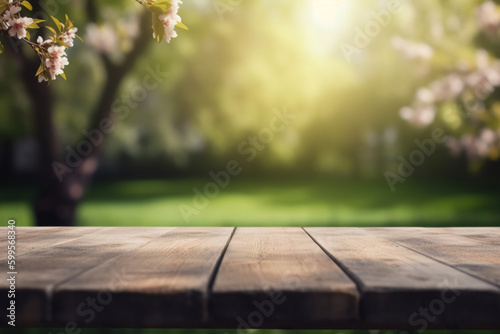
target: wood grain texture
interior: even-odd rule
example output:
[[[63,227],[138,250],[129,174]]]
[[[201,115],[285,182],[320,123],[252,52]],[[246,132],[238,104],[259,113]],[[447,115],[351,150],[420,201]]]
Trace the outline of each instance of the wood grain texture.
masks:
[[[414,251],[390,241],[384,233],[375,233],[367,229],[347,228],[306,228],[307,232],[334,258],[341,263],[342,267],[357,281],[361,292],[361,313],[362,321],[375,327],[420,329],[427,328],[482,328],[500,326],[499,312],[500,308],[500,292],[496,287]]]
[[[18,242],[16,295],[17,327],[41,326],[64,327],[93,327],[240,328],[244,334],[248,328],[328,328],[332,329],[373,328],[415,330],[432,329],[500,329],[500,245],[498,239],[500,228],[304,228],[238,228],[232,237],[233,228],[171,227],[57,227],[53,228],[23,227],[16,229]],[[0,255],[0,269],[6,272],[6,228],[0,228],[0,247],[5,247],[5,253]],[[0,316],[5,317],[7,297],[0,300]],[[0,282],[0,294],[6,297],[8,286],[6,280]],[[0,327],[6,327],[5,320]]]
[[[172,228],[152,228],[117,227],[113,228],[106,228],[98,233],[84,234],[85,229],[75,228],[77,232],[81,230],[83,237],[16,257],[16,268],[18,273],[16,284],[16,303],[17,305],[16,316],[19,326],[42,326],[51,321],[51,308],[49,304],[53,288],[58,284],[82,273],[120,254],[131,250],[145,243],[151,239],[170,230]],[[8,282],[3,279],[0,283],[0,295],[7,295]],[[2,307],[0,314],[5,319],[6,308]]]
[[[31,252],[56,245],[74,241],[84,236],[101,231],[106,228],[102,227],[83,227],[76,229],[69,227],[56,228],[36,227],[18,227],[16,230],[16,242],[15,247],[16,255],[19,256]],[[0,241],[0,249],[7,249],[8,244],[8,240],[6,239]],[[5,259],[7,256],[7,252],[0,254],[1,264],[5,265]]]
[[[16,228],[16,233],[22,236],[23,238],[27,238],[31,236],[38,236],[44,233],[65,230],[71,229],[71,227],[17,227],[16,225],[15,230]],[[0,241],[8,240],[7,239],[7,235],[8,227],[4,226],[0,227]]]
[[[331,259],[323,252],[301,228],[238,228],[228,248],[220,267],[212,290],[210,308],[214,323],[231,327],[250,328],[278,328],[282,327],[293,328],[312,326],[320,327],[335,323],[354,321],[358,318],[358,294],[355,285]]]
[[[437,230],[442,231],[440,232],[451,234],[458,235],[490,243],[500,247],[500,228],[488,227],[466,228],[456,228],[438,228]]]
[[[190,327],[201,326],[206,318],[207,291],[217,265],[234,229],[223,227],[178,227],[132,251],[121,255],[59,285],[54,291],[54,319],[57,324],[63,325],[68,321],[73,321],[80,326],[139,327]],[[101,312],[89,313],[89,307],[85,305],[87,298],[103,299]],[[109,301],[105,301],[105,297],[109,297]]]
[[[407,230],[398,230],[372,229],[373,232],[384,235],[388,239],[394,241],[409,248],[422,253],[432,258],[445,263],[467,273],[496,285],[500,288],[500,248],[494,242],[490,242],[488,236],[494,236],[492,232],[488,235],[483,232],[476,231],[455,229],[452,231],[446,229],[412,228]]]

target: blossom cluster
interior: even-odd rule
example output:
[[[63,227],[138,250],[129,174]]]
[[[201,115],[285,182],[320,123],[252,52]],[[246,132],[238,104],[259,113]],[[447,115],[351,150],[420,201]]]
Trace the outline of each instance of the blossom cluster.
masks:
[[[477,135],[469,134],[465,134],[459,138],[452,137],[448,138],[446,145],[453,155],[457,156],[463,153],[471,160],[489,158],[493,160],[500,158],[500,135],[498,132],[488,128],[483,128]]]
[[[74,40],[77,36],[76,34],[77,30],[67,16],[64,24],[53,18],[57,31],[51,27],[47,27],[53,32],[53,36],[46,40],[44,40],[40,35],[37,40],[37,43],[32,45],[33,49],[37,52],[41,60],[40,66],[36,74],[39,82],[47,81],[48,82],[55,80],[57,75],[59,75],[65,78],[64,67],[69,64],[66,52],[66,48],[74,46]]]
[[[9,35],[13,37],[22,38],[26,38],[27,34],[27,30],[30,25],[34,23],[34,19],[27,17],[22,17],[20,14],[22,7],[17,3],[9,3],[8,7],[2,15],[2,26],[4,30],[8,30]]]
[[[491,61],[488,53],[484,50],[479,50],[476,55],[476,65],[472,68],[463,64],[454,71],[438,79],[431,82],[428,86],[419,88],[415,95],[412,105],[404,107],[400,110],[400,117],[417,127],[424,127],[434,122],[439,108],[447,103],[459,101],[465,108],[462,112],[462,117],[466,120],[475,124],[481,123],[488,119],[484,101],[490,96],[494,89],[500,86],[500,60]],[[499,135],[498,131],[487,128],[479,131],[478,135],[468,134],[464,135],[459,139],[450,137],[448,146],[453,153],[465,152],[469,158],[487,158],[498,145],[499,141]]]
[[[500,104],[493,104],[493,108],[490,102],[492,94],[500,85],[500,61],[484,50],[480,49],[476,51],[474,64],[460,62],[443,76],[432,81],[427,85],[416,90],[412,104],[399,110],[400,117],[416,127],[426,127],[435,121],[439,112],[456,134],[448,136],[446,144],[452,154],[456,155],[463,154],[471,161],[481,161],[485,159],[500,159]],[[500,36],[500,8],[492,1],[488,0],[479,5],[476,11],[477,26],[480,30],[489,35]],[[395,37],[392,41],[393,47],[402,53],[406,59],[420,61],[431,60],[434,50],[429,46]]]
[[[148,9],[152,13],[153,23],[153,37],[160,43],[164,38],[168,44],[171,40],[171,38],[177,37],[177,32],[174,30],[176,26],[187,30],[187,28],[181,21],[181,17],[178,15],[179,5],[183,2],[179,0],[135,0]]]
[[[90,23],[86,25],[86,34],[84,38],[87,45],[89,46],[99,53],[109,54],[116,58],[122,56],[122,54],[130,51],[133,47],[133,41],[139,34],[139,22],[137,16],[131,15],[113,21],[113,23],[107,22],[102,24]]]
[[[478,23],[482,30],[489,34],[500,34],[500,13],[498,8],[496,4],[492,1],[486,1],[477,8],[476,15]]]
[[[28,44],[37,54],[40,60],[40,67],[35,75],[39,82],[56,80],[56,76],[60,75],[65,78],[63,68],[69,64],[65,49],[73,46],[77,30],[67,16],[64,24],[53,17],[57,29],[47,26],[46,28],[53,34],[50,38],[45,40],[39,35],[35,42],[30,40],[29,29],[40,29],[39,24],[45,21],[21,16],[22,6],[29,10],[33,10],[29,1],[11,0],[0,0],[0,7],[1,23],[0,30],[6,31],[11,38],[17,38]],[[3,51],[3,46],[0,50]]]
[[[181,22],[181,18],[178,14],[179,4],[183,2],[177,0],[172,0],[169,10],[165,13],[159,16],[159,20],[162,22],[164,29],[165,39],[167,43],[170,43],[171,38],[177,37],[177,33],[174,29],[178,22]]]
[[[398,36],[394,36],[391,41],[393,48],[401,52],[406,59],[411,60],[420,61],[424,60],[428,60],[432,57],[434,53],[434,49],[429,45],[424,43],[420,43],[404,39]]]
[[[0,3],[0,13],[1,17],[0,24],[0,30],[6,30],[11,37],[15,37],[21,39],[29,38],[28,28],[37,28],[36,22],[32,18],[26,17],[21,16],[22,5],[23,6],[29,9],[33,8],[28,1],[12,1],[2,0]]]
[[[49,26],[45,27],[53,34],[46,40],[39,36],[34,43],[30,38],[30,29],[40,29],[39,24],[45,21],[21,15],[22,7],[32,11],[32,6],[28,0],[0,0],[0,33],[7,33],[10,37],[19,39],[28,44],[37,54],[40,59],[40,66],[35,75],[39,82],[51,82],[59,75],[65,78],[64,69],[69,63],[65,49],[73,46],[75,37],[81,38],[76,35],[77,30],[66,14],[66,22],[62,23],[52,16],[56,29]],[[175,27],[188,28],[181,22],[181,18],[178,14],[180,0],[135,0],[152,13],[153,19],[153,36],[159,42],[165,39],[169,44],[171,39],[177,37]],[[137,35],[137,31],[131,33],[130,25],[121,31],[126,33],[117,33],[109,26],[100,27],[90,24],[88,28],[89,45],[99,52],[106,53],[112,52],[119,45],[121,49],[128,51],[132,46],[131,39]],[[118,35],[126,35],[124,39],[118,40]],[[4,48],[0,42],[0,54]]]

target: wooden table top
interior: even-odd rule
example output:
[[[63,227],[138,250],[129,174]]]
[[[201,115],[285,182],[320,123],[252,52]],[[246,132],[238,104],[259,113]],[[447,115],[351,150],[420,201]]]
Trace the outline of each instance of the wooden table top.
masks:
[[[16,227],[15,303],[16,309],[16,327],[74,327],[254,328],[407,329],[500,329],[500,228],[407,228],[267,227],[263,228],[199,227]],[[0,283],[2,326],[6,327],[9,281],[2,279]],[[0,228],[1,268],[7,278],[7,228]]]

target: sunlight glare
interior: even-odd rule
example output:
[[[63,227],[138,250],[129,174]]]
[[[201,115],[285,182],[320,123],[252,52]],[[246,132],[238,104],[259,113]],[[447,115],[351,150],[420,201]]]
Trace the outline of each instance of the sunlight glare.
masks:
[[[349,15],[351,4],[349,0],[312,0],[312,9],[315,21],[318,25],[335,29],[335,30],[343,28],[348,23]]]

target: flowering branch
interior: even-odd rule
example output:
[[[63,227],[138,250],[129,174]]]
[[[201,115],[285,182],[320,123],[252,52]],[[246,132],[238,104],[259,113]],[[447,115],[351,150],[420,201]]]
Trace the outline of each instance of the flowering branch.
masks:
[[[56,17],[51,17],[55,24],[55,28],[48,26],[44,27],[53,34],[45,41],[40,35],[35,42],[30,40],[30,30],[40,29],[39,24],[46,21],[21,16],[22,6],[31,11],[33,8],[29,1],[25,0],[0,0],[0,32],[7,32],[12,38],[16,37],[30,46],[37,54],[40,60],[40,65],[35,75],[39,82],[47,81],[49,83],[54,80],[59,75],[65,79],[64,69],[69,63],[66,52],[66,49],[74,45],[73,41],[75,37],[81,39],[76,33],[78,29],[73,24],[66,15],[64,23],[61,23]],[[141,5],[145,7],[148,11],[152,13],[152,19],[153,37],[161,42],[164,38],[169,44],[171,39],[177,36],[175,27],[187,29],[185,25],[181,23],[181,17],[177,14],[181,1],[177,0],[135,0]],[[0,53],[2,53],[4,48],[0,42]]]
[[[174,30],[176,26],[188,30],[188,28],[181,22],[181,18],[178,14],[179,5],[183,2],[179,0],[135,0],[152,13],[153,24],[152,22],[153,30],[153,36],[160,43],[164,38],[168,44],[172,38],[178,37],[176,31]]]
[[[453,155],[465,154],[473,168],[480,166],[486,159],[495,160],[500,159],[500,105],[495,100],[498,95],[494,95],[500,86],[500,59],[483,49],[477,49],[475,53],[475,62],[460,61],[456,66],[447,69],[447,74],[440,78],[431,81],[429,85],[419,88],[416,92],[411,106],[405,106],[400,111],[400,117],[417,127],[425,127],[435,122],[440,112],[442,119],[454,133],[448,137],[446,145]],[[493,39],[497,39],[500,34],[500,8],[495,2],[488,0],[479,5],[476,12],[478,31]],[[434,54],[433,48],[423,43],[416,43],[398,38],[393,41],[394,47],[410,60],[428,61]]]
[[[73,38],[78,37],[76,34],[77,30],[67,16],[64,24],[52,16],[52,18],[56,26],[57,31],[53,28],[49,26],[44,27],[54,34],[48,39],[44,40],[40,35],[35,42],[31,42],[29,29],[33,30],[40,29],[39,23],[42,23],[46,21],[21,16],[22,6],[31,11],[33,9],[31,4],[27,1],[13,0],[15,1],[0,0],[0,12],[2,12],[0,29],[8,32],[11,37],[16,37],[30,46],[37,54],[40,60],[40,65],[35,75],[39,82],[45,81],[50,82],[60,75],[65,78],[63,70],[65,66],[69,64],[65,49],[73,46]],[[3,51],[3,46],[0,46],[0,52]]]

